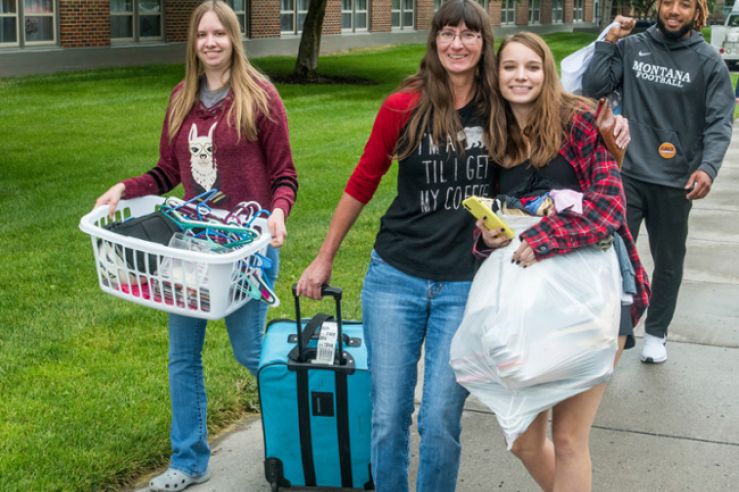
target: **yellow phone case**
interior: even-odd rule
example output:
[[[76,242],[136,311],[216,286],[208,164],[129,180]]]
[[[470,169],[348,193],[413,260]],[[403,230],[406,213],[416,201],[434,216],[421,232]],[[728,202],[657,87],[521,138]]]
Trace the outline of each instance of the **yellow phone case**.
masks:
[[[479,219],[485,217],[484,225],[489,229],[498,229],[502,228],[506,237],[512,240],[515,236],[514,230],[509,227],[508,224],[495,214],[487,203],[485,202],[490,200],[476,196],[470,196],[462,202],[463,206],[476,218]]]

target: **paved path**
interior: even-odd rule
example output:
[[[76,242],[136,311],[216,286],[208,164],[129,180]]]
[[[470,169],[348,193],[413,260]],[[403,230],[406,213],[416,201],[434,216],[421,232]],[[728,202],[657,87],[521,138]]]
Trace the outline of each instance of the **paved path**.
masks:
[[[636,349],[626,352],[608,389],[591,435],[595,491],[738,491],[739,484],[739,127],[734,126],[734,137],[716,185],[707,199],[695,203],[691,216],[685,277],[671,331],[668,362],[658,366],[643,365],[638,360],[639,341]],[[533,491],[538,489],[518,461],[505,450],[504,440],[493,415],[477,401],[469,399],[463,418],[463,454],[458,486],[458,492],[497,491]],[[263,449],[262,432],[259,420],[251,417],[214,443],[212,466],[213,478],[207,483],[187,489],[193,492],[270,491],[262,471]],[[641,254],[651,272],[646,234],[642,233],[638,243]],[[414,454],[412,465],[413,476],[418,457]]]

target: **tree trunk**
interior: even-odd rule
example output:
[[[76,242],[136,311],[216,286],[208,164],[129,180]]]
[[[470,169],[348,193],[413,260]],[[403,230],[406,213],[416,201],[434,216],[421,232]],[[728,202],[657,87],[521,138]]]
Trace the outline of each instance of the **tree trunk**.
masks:
[[[324,20],[327,0],[310,0],[309,6],[304,23],[298,54],[293,74],[294,77],[308,81],[317,79],[317,72],[323,20]]]

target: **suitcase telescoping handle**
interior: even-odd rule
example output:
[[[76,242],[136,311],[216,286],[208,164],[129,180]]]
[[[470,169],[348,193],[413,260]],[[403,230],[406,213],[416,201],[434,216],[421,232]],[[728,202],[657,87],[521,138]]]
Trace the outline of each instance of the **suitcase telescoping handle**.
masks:
[[[304,356],[304,351],[319,325],[315,324],[302,331],[301,320],[300,298],[297,294],[297,284],[292,284],[292,291],[295,302],[297,338],[298,342],[298,360],[305,363]],[[343,349],[342,316],[341,309],[342,289],[337,287],[332,287],[327,284],[323,284],[321,288],[321,297],[330,296],[334,298],[336,307],[336,316],[339,362],[340,366],[343,362]]]

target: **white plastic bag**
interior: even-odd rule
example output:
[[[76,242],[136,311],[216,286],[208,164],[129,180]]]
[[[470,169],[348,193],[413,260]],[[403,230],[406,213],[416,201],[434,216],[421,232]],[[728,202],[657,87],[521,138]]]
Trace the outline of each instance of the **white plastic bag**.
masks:
[[[565,91],[578,94],[582,92],[582,78],[592,58],[595,48],[595,41],[588,45],[574,52],[563,59],[560,64],[560,77],[562,85]],[[614,21],[602,31],[596,41],[602,41],[610,29],[618,24]]]
[[[621,277],[617,258],[613,248],[603,251],[593,248],[583,248],[566,255],[547,258],[524,269],[509,260],[521,241],[516,237],[508,247],[497,250],[484,262],[474,279],[469,296],[464,318],[452,342],[450,360],[458,382],[494,411],[506,437],[509,448],[518,436],[525,431],[539,413],[566,399],[609,379],[616,350],[620,312]],[[506,222],[519,233],[539,221],[538,217],[506,217]]]

